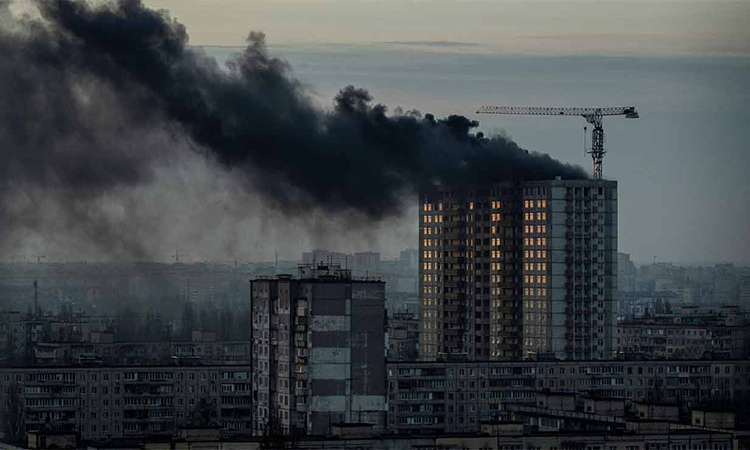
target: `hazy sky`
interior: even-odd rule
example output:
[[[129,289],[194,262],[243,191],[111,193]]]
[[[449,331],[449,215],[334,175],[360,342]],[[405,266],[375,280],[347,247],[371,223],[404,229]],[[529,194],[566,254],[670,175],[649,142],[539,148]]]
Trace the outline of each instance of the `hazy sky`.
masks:
[[[557,1],[449,0],[146,0],[147,5],[168,10],[188,27],[193,45],[240,45],[248,29],[262,30],[267,33],[271,42],[279,44],[322,43],[367,43],[387,41],[452,41],[483,44],[505,52],[564,53],[634,53],[638,54],[713,53],[747,53],[750,48],[750,1],[622,1]]]
[[[605,173],[621,182],[620,248],[642,262],[653,258],[681,261],[750,260],[750,213],[745,199],[750,195],[747,123],[750,116],[744,111],[750,99],[748,60],[750,53],[750,1],[583,1],[379,0],[235,1],[148,0],[147,4],[167,9],[187,26],[194,45],[241,45],[245,32],[260,29],[319,95],[324,104],[344,82],[367,86],[379,101],[445,114],[453,112],[469,115],[479,103],[607,105],[632,103],[640,107],[644,118],[638,122],[613,119],[607,122],[608,142],[612,151],[605,163]],[[589,162],[580,155],[580,120],[476,117],[487,131],[503,129],[521,144],[588,167]],[[571,59],[494,61],[492,55],[600,56],[606,59]],[[400,49],[378,54],[372,44],[398,42]],[[332,43],[355,45],[345,49],[323,45]],[[425,82],[414,82],[421,69],[425,74]],[[607,60],[608,56],[627,56],[635,59]],[[392,64],[412,65],[402,71]],[[738,60],[710,58],[737,56]],[[419,52],[434,54],[417,58]]]
[[[611,118],[605,122],[608,154],[604,163],[605,177],[619,181],[619,248],[643,263],[658,255],[659,261],[750,261],[750,185],[748,181],[750,126],[750,1],[622,1],[336,0],[143,0],[150,7],[164,8],[187,28],[192,46],[206,46],[206,52],[222,60],[239,50],[250,30],[265,32],[271,50],[286,59],[322,107],[328,107],[339,89],[351,83],[368,89],[379,103],[443,115],[456,113],[480,120],[482,132],[506,132],[523,147],[590,168],[590,160],[582,154],[581,119],[479,116],[473,113],[482,104],[549,106],[592,106],[635,105],[642,112],[640,121]],[[277,249],[281,258],[297,258],[300,252],[318,247],[350,251],[377,250],[390,258],[402,248],[417,246],[416,210],[403,217],[373,224],[367,231],[350,234],[346,222],[324,217],[287,218],[251,198],[229,202],[223,197],[236,186],[221,171],[204,171],[201,159],[190,157],[178,164],[158,168],[154,184],[131,192],[139,213],[181,218],[152,238],[155,258],[165,260],[176,249],[193,255],[192,259],[272,259]],[[87,243],[56,234],[28,236],[19,247],[18,254],[59,254],[71,259],[70,248],[83,249]],[[25,1],[16,2],[13,7],[23,10]],[[184,198],[171,198],[178,191]]]

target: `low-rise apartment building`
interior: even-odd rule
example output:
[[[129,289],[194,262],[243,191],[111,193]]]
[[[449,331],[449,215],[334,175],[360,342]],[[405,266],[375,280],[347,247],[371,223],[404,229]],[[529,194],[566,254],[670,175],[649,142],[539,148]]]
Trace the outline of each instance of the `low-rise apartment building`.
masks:
[[[694,359],[706,358],[737,359],[750,357],[750,325],[736,307],[724,307],[719,311],[702,312],[696,308],[686,307],[678,314],[669,314],[640,319],[635,319],[621,322],[618,326],[618,337],[621,351],[627,359]]]
[[[0,368],[0,408],[5,413],[16,414],[20,408],[25,430],[79,431],[81,439],[140,438],[151,436],[173,436],[178,427],[193,424],[217,424],[226,435],[249,434],[251,415],[251,393],[250,366],[224,365],[203,365],[199,366],[150,366],[18,368]]]

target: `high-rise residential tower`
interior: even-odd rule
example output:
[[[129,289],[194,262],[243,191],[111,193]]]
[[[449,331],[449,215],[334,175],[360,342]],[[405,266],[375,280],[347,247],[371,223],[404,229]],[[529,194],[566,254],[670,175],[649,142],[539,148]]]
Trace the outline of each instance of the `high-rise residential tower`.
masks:
[[[334,266],[301,266],[298,280],[289,275],[251,281],[251,315],[253,413],[252,434],[261,435],[282,434],[327,434],[329,425],[342,422],[357,422],[370,423],[381,430],[385,425],[385,282],[353,279],[350,271]]]
[[[563,359],[608,359],[616,354],[617,220],[617,182],[601,180],[553,180],[450,188],[421,193],[420,215],[420,273],[421,325],[420,359],[433,360],[445,355],[460,355],[475,360],[489,359],[498,360],[551,357]]]

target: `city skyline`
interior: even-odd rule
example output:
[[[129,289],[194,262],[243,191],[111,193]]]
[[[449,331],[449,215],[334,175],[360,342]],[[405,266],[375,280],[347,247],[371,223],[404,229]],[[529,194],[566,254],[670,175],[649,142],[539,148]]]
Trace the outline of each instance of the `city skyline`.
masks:
[[[296,448],[562,450],[724,450],[750,448],[750,188],[748,181],[750,122],[750,0],[0,0],[0,446],[4,450],[191,450]]]

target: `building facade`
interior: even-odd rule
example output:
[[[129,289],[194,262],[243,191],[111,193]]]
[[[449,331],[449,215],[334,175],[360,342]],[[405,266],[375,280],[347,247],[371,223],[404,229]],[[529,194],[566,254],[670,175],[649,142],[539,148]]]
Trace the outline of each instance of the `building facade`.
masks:
[[[160,365],[156,366],[66,367],[41,368],[37,367],[0,369],[0,407],[5,417],[19,414],[24,430],[78,431],[82,439],[165,437],[173,436],[179,427],[195,424],[218,425],[225,435],[249,435],[251,418],[251,387],[249,366],[234,366],[213,365],[191,366]]]
[[[326,434],[331,423],[364,421],[383,428],[385,405],[385,316],[384,301],[385,286],[383,282],[353,279],[349,271],[336,266],[301,266],[299,279],[281,275],[274,279],[256,279],[251,282],[251,327],[254,409],[253,433],[257,435],[300,434]]]
[[[575,395],[575,404],[581,403],[581,412],[585,398],[613,400],[621,400],[632,404],[636,402],[665,403],[676,405],[685,410],[707,403],[735,409],[744,407],[750,398],[750,360],[718,361],[697,360],[677,361],[520,361],[516,362],[486,361],[388,363],[388,431],[399,434],[473,432],[480,430],[482,421],[498,419],[516,406],[539,406],[540,397],[549,397],[550,392]]]
[[[663,314],[645,318],[622,321],[618,326],[618,336],[621,351],[626,358],[649,359],[697,359],[701,358],[722,359],[738,359],[750,357],[748,350],[750,346],[750,325],[737,307],[723,307],[718,311],[701,311],[694,307],[683,307],[678,314]]]
[[[415,361],[418,357],[419,327],[419,322],[414,315],[407,313],[397,313],[388,319],[387,334],[388,332],[387,349],[387,357],[388,361]]]
[[[420,223],[420,277],[421,327],[420,359],[435,360],[445,355],[458,355],[477,360],[516,360],[525,358],[606,359],[616,355],[617,272],[617,182],[601,180],[555,180],[438,190],[421,194]]]

